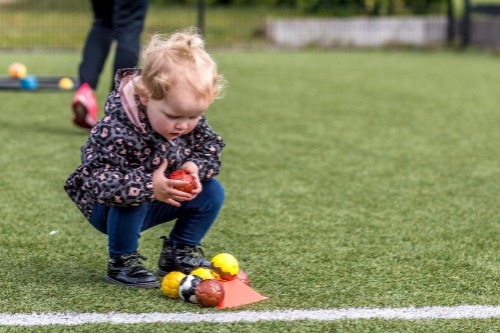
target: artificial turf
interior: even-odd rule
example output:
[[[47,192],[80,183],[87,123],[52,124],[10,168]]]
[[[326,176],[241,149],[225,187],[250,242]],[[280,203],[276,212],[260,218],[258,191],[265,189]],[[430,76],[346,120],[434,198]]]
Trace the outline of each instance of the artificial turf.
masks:
[[[500,271],[499,250],[500,130],[500,106],[497,81],[500,76],[500,59],[496,55],[446,52],[322,51],[281,52],[213,52],[229,84],[226,95],[206,112],[210,123],[226,140],[220,179],[226,190],[226,202],[218,220],[204,241],[208,258],[221,251],[233,254],[250,276],[254,288],[270,299],[242,308],[246,310],[304,309],[330,309],[352,307],[396,307],[473,304],[498,305]],[[0,160],[2,198],[0,202],[2,295],[0,302],[0,313],[41,312],[218,312],[165,298],[159,290],[124,289],[104,282],[106,263],[106,239],[87,223],[62,189],[65,179],[79,163],[79,149],[89,133],[71,125],[71,93],[0,91],[2,106],[0,117],[2,149]],[[464,320],[408,321],[361,320],[329,322],[312,321],[232,324],[168,324],[173,331],[263,332],[293,331],[384,332],[460,331],[493,332],[500,319]],[[75,75],[79,55],[71,53],[11,54],[0,54],[0,63],[5,68],[13,61],[24,61],[33,75]],[[154,271],[161,244],[159,237],[169,232],[169,224],[143,233],[140,251],[150,259],[145,263]],[[100,328],[110,332],[125,328],[121,325],[86,325],[71,328],[82,332]],[[98,94],[102,105],[109,86],[109,73],[103,77]],[[136,330],[162,331],[164,324],[131,325]],[[64,327],[37,327],[35,331],[64,331]]]

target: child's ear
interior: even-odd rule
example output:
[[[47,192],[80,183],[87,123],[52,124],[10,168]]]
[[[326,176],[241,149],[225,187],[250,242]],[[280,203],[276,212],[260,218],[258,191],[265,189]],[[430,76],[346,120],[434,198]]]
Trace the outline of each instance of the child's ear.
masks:
[[[142,105],[147,106],[149,101],[149,98],[143,94],[139,94],[139,98]]]

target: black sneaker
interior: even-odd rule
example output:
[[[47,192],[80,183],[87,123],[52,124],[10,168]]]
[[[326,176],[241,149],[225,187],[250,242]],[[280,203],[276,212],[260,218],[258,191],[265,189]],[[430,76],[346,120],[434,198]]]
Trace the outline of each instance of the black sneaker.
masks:
[[[194,246],[183,244],[174,244],[166,237],[162,235],[163,243],[163,248],[159,260],[159,268],[156,274],[161,277],[172,271],[180,271],[185,274],[189,274],[194,269],[198,267],[210,267],[210,262],[205,259],[202,249],[198,246]]]
[[[126,254],[119,257],[109,259],[108,264],[108,275],[106,276],[106,280],[112,283],[128,287],[147,288],[156,288],[160,285],[157,277],[146,269],[144,265],[140,260],[146,260],[146,258],[137,252]]]

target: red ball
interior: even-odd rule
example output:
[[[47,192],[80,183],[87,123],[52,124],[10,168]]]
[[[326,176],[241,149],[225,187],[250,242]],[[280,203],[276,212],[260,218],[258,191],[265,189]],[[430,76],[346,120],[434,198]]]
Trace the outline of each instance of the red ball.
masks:
[[[242,282],[248,286],[250,286],[251,283],[250,282],[249,275],[243,270],[241,268],[236,276],[237,280],[238,279]]]
[[[195,296],[201,306],[206,307],[214,307],[218,305],[224,298],[225,291],[220,283],[213,279],[208,280],[204,280],[199,283],[196,287],[195,292]]]
[[[186,171],[181,169],[180,169],[173,171],[168,177],[169,179],[174,180],[188,181],[190,183],[189,184],[182,186],[174,186],[175,189],[185,192],[190,193],[192,193],[195,187],[195,180],[193,176]]]

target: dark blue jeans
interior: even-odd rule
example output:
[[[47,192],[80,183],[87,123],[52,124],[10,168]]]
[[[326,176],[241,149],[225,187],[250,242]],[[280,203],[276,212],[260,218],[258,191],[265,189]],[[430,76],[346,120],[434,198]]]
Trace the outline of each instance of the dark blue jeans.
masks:
[[[79,67],[79,73],[80,83],[88,83],[94,90],[96,88],[107,57],[110,51],[113,41],[116,41],[116,49],[112,75],[114,75],[117,69],[137,67],[140,50],[140,39],[148,7],[149,0],[91,0],[94,17],[92,26],[88,33],[82,55],[82,61]],[[112,89],[115,83],[112,80]]]
[[[95,228],[108,236],[108,248],[110,257],[115,257],[131,253],[138,250],[140,234],[143,231],[153,227],[177,219],[169,237],[172,242],[198,246],[214,222],[222,206],[224,199],[224,190],[222,185],[214,178],[202,182],[203,190],[195,199],[181,203],[181,207],[176,207],[162,202],[146,203],[137,206],[121,207],[115,207],[98,204],[94,208],[90,221]]]

